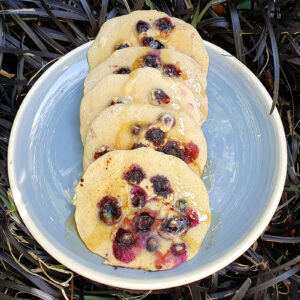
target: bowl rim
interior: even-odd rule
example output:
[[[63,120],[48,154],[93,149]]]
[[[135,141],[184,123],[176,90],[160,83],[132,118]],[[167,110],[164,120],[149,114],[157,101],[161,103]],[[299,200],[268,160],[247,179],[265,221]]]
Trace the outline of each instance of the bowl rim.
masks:
[[[85,277],[100,283],[120,288],[138,290],[150,290],[165,289],[190,283],[206,277],[220,270],[232,262],[245,252],[258,238],[266,228],[276,210],[281,197],[285,182],[287,167],[287,153],[285,133],[276,107],[270,118],[273,118],[274,131],[278,139],[278,151],[279,155],[278,166],[278,174],[274,184],[274,188],[268,204],[267,208],[260,219],[250,231],[247,236],[243,238],[239,245],[230,251],[224,256],[212,262],[200,270],[195,270],[188,274],[179,274],[171,280],[146,280],[139,282],[133,279],[124,278],[122,281],[112,275],[108,275],[103,272],[97,272],[82,265],[58,249],[51,243],[48,240],[33,221],[25,216],[29,213],[24,205],[20,210],[22,203],[22,197],[18,187],[18,182],[13,161],[15,151],[16,133],[22,125],[22,121],[25,110],[30,103],[31,96],[35,94],[51,72],[60,67],[70,57],[79,53],[84,49],[89,48],[93,41],[91,41],[76,48],[65,55],[52,65],[49,69],[45,71],[32,87],[24,99],[16,115],[11,131],[8,148],[8,171],[10,186],[14,199],[14,201],[22,219],[32,235],[45,250],[58,261],[75,272]],[[234,64],[254,83],[261,94],[265,103],[271,107],[272,99],[262,84],[254,74],[243,64],[231,54],[219,47],[209,42],[204,41],[205,46],[210,48],[222,55],[229,56]]]

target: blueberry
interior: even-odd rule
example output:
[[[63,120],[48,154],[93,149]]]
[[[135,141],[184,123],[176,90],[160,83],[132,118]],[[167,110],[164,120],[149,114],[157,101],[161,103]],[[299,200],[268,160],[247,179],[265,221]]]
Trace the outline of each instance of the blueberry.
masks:
[[[143,60],[143,63],[145,67],[159,68],[161,64],[160,65],[160,60],[158,56],[154,55],[146,55]]]
[[[141,143],[136,143],[132,146],[131,150],[140,148],[145,147],[147,147],[143,144]]]
[[[123,49],[131,46],[127,43],[121,44],[123,43],[119,44],[115,47],[115,50],[118,50]]]
[[[147,46],[153,49],[163,49],[165,48],[164,45],[157,40],[155,40],[151,37],[144,36],[146,37],[143,37],[141,41],[143,46]]]
[[[137,125],[134,125],[131,129],[131,133],[135,135],[138,135],[139,134],[141,130],[141,126]]]
[[[184,213],[188,207],[188,203],[184,200],[182,199],[180,199],[176,201],[175,205],[175,209],[180,212]]]
[[[157,239],[153,237],[152,237],[148,238],[148,239],[146,243],[146,248],[149,252],[153,252],[157,250],[159,245],[159,243]]]
[[[163,49],[165,48],[164,45],[157,40],[154,40],[149,43],[149,47],[153,49]]]
[[[119,69],[113,72],[113,74],[130,74],[131,72],[132,71],[128,68],[119,68]]]
[[[124,177],[126,181],[130,184],[138,184],[145,178],[145,174],[143,170],[140,166],[133,164],[125,174],[124,172]]]
[[[156,89],[152,91],[152,96],[153,100],[157,101],[160,104],[168,104],[170,102],[170,98],[163,90],[159,89]]]
[[[129,231],[122,228],[119,228],[116,234],[115,240],[120,246],[124,246],[129,247],[135,244],[135,238],[132,232]]]
[[[136,228],[137,232],[147,232],[151,230],[151,227],[154,221],[154,218],[147,213],[143,212],[145,213],[141,213],[136,219]]]
[[[170,155],[177,157],[181,159],[184,159],[184,149],[180,149],[178,142],[172,141],[168,141],[165,145],[160,148],[159,151],[164,153]]]
[[[144,189],[138,186],[134,186],[131,191],[130,193],[133,195],[132,200],[132,205],[135,207],[139,207],[137,206],[143,207],[145,206],[147,199],[147,194]]]
[[[150,180],[153,185],[153,188],[156,194],[165,198],[167,198],[168,194],[172,193],[173,191],[170,184],[169,180],[164,176],[157,175],[157,176],[152,177]]]
[[[161,230],[167,232],[175,234],[182,234],[186,232],[189,229],[190,223],[189,219],[185,216],[178,216],[180,217],[168,218],[164,219],[164,220],[161,225]]]
[[[167,33],[173,29],[174,29],[175,26],[172,23],[170,19],[171,18],[166,17],[164,18],[157,19],[155,23],[156,25],[159,29],[161,31],[165,33]]]
[[[109,225],[112,225],[117,223],[120,219],[122,214],[120,206],[119,206],[117,198],[110,196],[106,196],[102,198],[102,200],[98,203],[99,211],[99,218],[105,223]]]
[[[143,37],[141,41],[143,46],[149,46],[150,44],[153,40],[153,39],[154,38],[150,37],[144,36],[146,37]]]
[[[140,20],[141,21],[138,21],[136,25],[136,29],[138,33],[139,34],[143,32],[147,32],[150,27],[150,24],[144,21]]]
[[[161,130],[158,128],[150,128],[146,133],[145,137],[148,141],[152,142],[155,146],[159,146],[159,145],[163,144],[165,136],[165,133]]]

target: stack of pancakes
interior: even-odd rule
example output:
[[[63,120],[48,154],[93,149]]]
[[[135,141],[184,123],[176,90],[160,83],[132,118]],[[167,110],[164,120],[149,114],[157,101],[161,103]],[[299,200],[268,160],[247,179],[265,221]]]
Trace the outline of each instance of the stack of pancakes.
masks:
[[[206,143],[201,127],[207,116],[208,104],[205,91],[208,66],[208,56],[202,40],[195,28],[181,20],[169,17],[163,12],[153,11],[136,11],[128,15],[111,19],[104,24],[88,53],[90,71],[84,83],[84,95],[80,108],[80,135],[84,147],[83,164],[84,174],[75,190],[74,202],[76,206],[75,219],[79,235],[87,247],[95,253],[105,258],[105,264],[156,271],[171,269],[194,257],[197,253],[210,225],[210,211],[207,191],[200,177],[203,171],[207,157]]]

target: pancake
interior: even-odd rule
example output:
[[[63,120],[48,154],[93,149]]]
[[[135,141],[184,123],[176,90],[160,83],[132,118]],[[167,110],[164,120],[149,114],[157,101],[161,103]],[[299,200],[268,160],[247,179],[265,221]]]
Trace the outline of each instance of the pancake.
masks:
[[[97,36],[88,53],[88,61],[91,70],[108,58],[115,50],[133,46],[147,46],[156,49],[163,47],[167,49],[172,49],[190,56],[194,58],[199,63],[199,67],[202,72],[207,75],[209,59],[208,55],[203,43],[202,39],[196,29],[191,25],[179,19],[171,17],[164,13],[153,10],[148,11],[135,11],[130,14],[110,19],[103,24]]]
[[[161,71],[161,73],[168,77],[185,84],[193,91],[195,99],[199,102],[200,109],[204,115],[207,114],[207,99],[205,91],[207,84],[205,74],[199,71],[198,63],[190,57],[184,54],[174,51],[166,49],[158,50],[151,50],[146,47],[131,47],[116,51],[106,60],[100,64],[90,72],[86,78],[84,85],[84,95],[88,94],[98,83],[101,79],[110,74],[116,73],[121,74],[128,74],[136,69],[146,67],[152,67]]]
[[[187,113],[200,125],[203,123],[207,115],[201,112],[197,105],[197,101],[195,100],[192,92],[187,86],[180,82],[175,82],[170,78],[165,77],[157,70],[153,68],[140,68],[127,75],[112,74],[105,77],[97,84],[95,88],[82,99],[80,109],[80,128],[81,138],[84,144],[86,134],[92,122],[101,111],[114,103],[122,103],[126,104],[137,103],[142,103],[155,105],[166,109],[183,110]],[[207,106],[203,111],[207,112]]]
[[[88,249],[106,259],[103,264],[155,271],[172,269],[180,264],[193,258],[197,253],[210,225],[210,211],[207,191],[200,177],[194,174],[186,164],[178,158],[155,151],[150,148],[141,148],[130,151],[115,151],[107,153],[91,164],[78,184],[75,190],[74,202],[76,206],[75,217],[78,233]]]
[[[176,156],[185,161],[196,174],[201,175],[207,159],[207,150],[205,138],[200,127],[185,113],[181,111],[172,111],[165,110],[159,107],[146,104],[132,104],[130,105],[118,104],[109,107],[100,113],[94,121],[89,129],[84,146],[83,165],[84,170],[97,158],[109,151],[116,150],[127,150],[146,146],[165,153]]]

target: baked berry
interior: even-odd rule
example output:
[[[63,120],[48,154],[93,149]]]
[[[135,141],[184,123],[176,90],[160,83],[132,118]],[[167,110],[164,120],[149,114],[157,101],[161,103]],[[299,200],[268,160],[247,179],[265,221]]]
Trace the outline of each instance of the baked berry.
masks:
[[[115,240],[120,246],[124,246],[129,247],[134,245],[135,243],[135,238],[132,232],[129,231],[122,228],[119,228],[116,234]]]
[[[188,207],[188,203],[184,200],[182,199],[180,199],[176,201],[175,205],[175,209],[179,212],[180,212],[184,213]]]
[[[133,165],[131,165],[129,169],[125,174],[124,172],[124,179],[130,184],[138,184],[145,178],[145,174],[142,168],[139,166],[135,164]]]
[[[161,64],[160,61],[159,57],[155,55],[146,55],[143,60],[143,65],[146,67],[159,68]]]
[[[131,233],[123,229],[119,229],[117,233],[117,235],[118,239],[115,239],[113,243],[113,253],[116,259],[125,263],[128,263],[134,260],[136,256],[135,252],[133,247],[135,243],[135,240]]]
[[[152,142],[155,146],[159,146],[164,143],[165,133],[161,130],[158,128],[150,128],[146,133],[145,137],[148,141]]]
[[[94,160],[95,160],[107,153],[111,151],[113,151],[113,149],[108,146],[103,146],[98,150],[100,151],[95,152],[94,155]]]
[[[141,143],[137,143],[133,144],[133,145],[131,149],[132,150],[144,147],[145,147],[147,146]]]
[[[140,20],[141,21],[138,21],[136,25],[136,29],[138,33],[139,34],[143,32],[147,32],[150,27],[150,24],[144,21]]]
[[[199,155],[199,149],[197,145],[192,142],[191,142],[187,144],[184,149],[185,155],[184,161],[188,164],[196,160]]]
[[[133,195],[132,200],[132,205],[135,207],[144,207],[146,203],[147,199],[147,195],[146,191],[142,188],[138,186],[134,186],[131,191],[130,193]]]
[[[181,216],[172,218],[167,218],[162,222],[161,226],[161,230],[167,232],[175,234],[182,234],[186,232],[189,229],[190,223],[189,219],[185,216]]]
[[[163,197],[166,198],[167,198],[168,195],[173,192],[169,180],[164,176],[163,176],[158,175],[151,178],[150,181],[153,185],[154,192],[158,195]]]
[[[156,101],[159,104],[166,104],[170,103],[170,98],[163,90],[159,89],[156,89],[152,91],[152,99]]]
[[[144,36],[146,37],[143,37],[141,41],[143,46],[149,46],[150,44],[153,40],[153,39],[154,38],[150,37]]]
[[[115,50],[118,50],[123,49],[129,47],[130,47],[129,43],[120,43],[122,44],[118,44],[115,48]]]
[[[141,130],[141,126],[137,125],[134,125],[131,129],[131,133],[135,135],[139,135],[139,134]]]
[[[110,106],[118,104],[123,104],[123,102],[120,98],[116,97],[114,97],[111,102]]]
[[[170,77],[180,77],[182,73],[182,72],[179,68],[172,64],[167,64],[163,66],[163,69],[164,73]]]
[[[157,250],[158,249],[159,243],[157,239],[153,237],[150,237],[146,242],[146,248],[149,252],[153,252]]]
[[[155,40],[151,37],[144,36],[146,37],[143,37],[141,41],[143,46],[149,47],[153,49],[163,49],[165,48],[164,45],[157,40]]]
[[[163,18],[157,19],[155,23],[155,24],[161,32],[166,33],[168,33],[176,27],[172,24],[172,23],[170,19],[171,18],[165,17]]]
[[[194,227],[198,225],[200,222],[198,212],[196,210],[189,208],[187,208],[185,212],[186,212],[186,217],[189,219],[190,223],[190,227]]]
[[[174,256],[178,256],[183,255],[186,251],[186,245],[183,243],[178,243],[176,244],[172,244],[171,249],[170,247],[171,252]]]
[[[154,218],[149,214],[145,212],[136,217],[136,231],[139,232],[149,232],[154,221]]]
[[[128,68],[119,68],[119,69],[113,72],[113,74],[130,74],[131,72],[132,71]]]
[[[153,49],[163,49],[165,48],[163,44],[157,40],[153,40],[149,43],[149,47]]]
[[[179,147],[179,143],[174,141],[168,141],[165,145],[160,148],[159,151],[164,153],[170,155],[177,157],[181,159],[184,159],[185,155],[184,154],[184,149],[182,149]]]
[[[110,106],[118,104],[131,104],[132,102],[132,100],[128,98],[124,97],[116,97],[118,96],[114,97],[111,99],[111,103]]]
[[[112,196],[106,196],[102,198],[102,200],[98,203],[99,211],[99,218],[105,223],[109,225],[112,225],[117,223],[120,219],[122,214],[121,209],[118,202],[118,199]]]
[[[174,117],[169,113],[163,113],[160,117],[160,119],[164,126],[168,127],[170,129],[176,125],[176,121]]]

